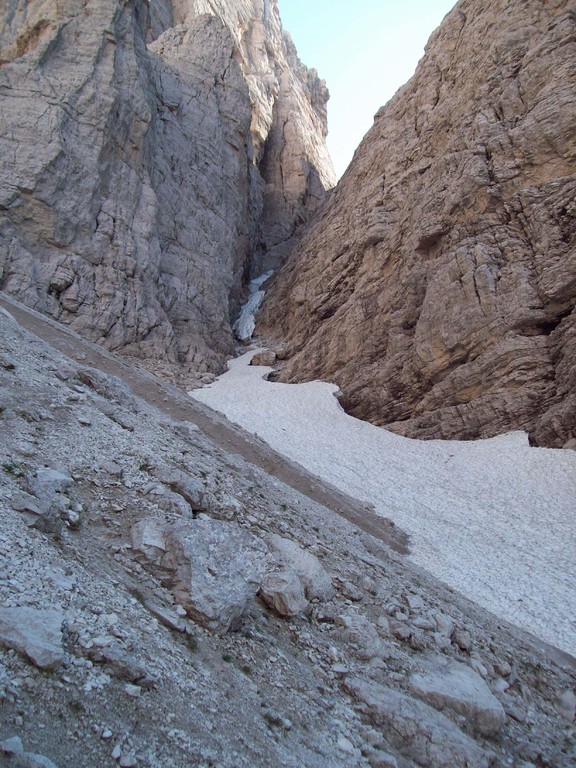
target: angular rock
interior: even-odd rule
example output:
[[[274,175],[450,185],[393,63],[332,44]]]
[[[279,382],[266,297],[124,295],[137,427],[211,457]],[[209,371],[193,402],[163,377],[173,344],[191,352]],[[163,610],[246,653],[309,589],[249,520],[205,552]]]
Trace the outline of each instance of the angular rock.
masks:
[[[264,602],[278,615],[282,617],[289,617],[296,616],[304,612],[309,605],[304,593],[301,581],[297,574],[289,570],[267,573],[262,582],[259,595]]]
[[[348,677],[344,683],[344,689],[355,699],[363,705],[363,710],[373,723],[383,728],[386,739],[400,753],[424,768],[488,768],[492,761],[490,756],[474,741],[455,726],[449,719],[426,704],[397,691],[362,679]]]
[[[64,618],[63,614],[57,610],[44,610],[28,607],[14,607],[12,608],[0,608],[0,644],[6,647],[11,648],[26,656],[37,666],[42,669],[52,669],[58,666],[64,659],[64,651],[62,645],[62,625]]]
[[[205,512],[209,511],[210,505],[209,498],[203,483],[199,481],[179,470],[170,469],[172,470],[164,470],[154,473],[156,478],[165,485],[169,487],[173,492],[181,496],[190,506],[193,512]]]
[[[218,634],[223,634],[238,624],[247,607],[258,591],[265,568],[264,562],[265,548],[259,540],[247,531],[233,524],[217,520],[198,520],[192,523],[175,525],[166,530],[167,553],[164,559],[170,564],[173,576],[173,592],[177,600],[197,623]]]
[[[85,367],[78,369],[76,376],[85,385],[107,400],[113,401],[122,406],[130,408],[133,412],[137,410],[136,400],[130,389],[119,377],[107,374],[94,368]]]
[[[381,109],[342,180],[267,289],[256,329],[267,338],[285,340],[292,353],[281,373],[281,381],[333,381],[344,392],[340,402],[348,413],[410,437],[474,439],[521,428],[529,433],[533,444],[560,447],[576,436],[576,190],[574,122],[570,117],[576,110],[574,16],[569,4],[522,0],[474,1],[456,5],[431,37],[413,78]]]
[[[447,709],[465,717],[472,730],[485,736],[496,736],[505,723],[506,717],[502,705],[492,693],[485,682],[476,672],[466,665],[440,657],[432,657],[425,662],[425,672],[410,676],[410,689],[419,697],[439,710]]]
[[[139,661],[126,651],[117,643],[113,643],[100,648],[95,646],[89,648],[86,652],[88,657],[94,662],[106,665],[113,674],[120,679],[125,680],[144,688],[152,688],[156,685],[157,681]]]
[[[0,752],[8,754],[19,754],[24,752],[23,744],[19,736],[15,736],[4,740],[0,744]]]
[[[138,522],[131,530],[132,547],[138,560],[159,576],[171,589],[178,603],[184,607],[190,617],[200,625],[222,635],[239,623],[248,605],[258,592],[265,570],[266,549],[259,539],[237,525],[219,520],[207,519],[167,524],[154,517]]]
[[[185,632],[187,628],[186,625],[176,612],[165,606],[158,603],[150,598],[145,597],[143,600],[144,607],[157,618],[160,623],[172,630],[179,632]]]
[[[282,537],[276,534],[270,534],[265,540],[273,557],[279,565],[295,572],[299,577],[303,585],[307,600],[317,599],[324,600],[330,599],[334,593],[331,580],[319,560],[313,555],[291,540]]]
[[[157,518],[146,518],[133,525],[130,531],[131,544],[135,556],[141,563],[146,564],[159,565],[164,554],[166,553],[167,547],[165,536],[166,522]]]
[[[53,469],[47,467],[38,469],[29,484],[31,493],[41,500],[50,500],[54,494],[65,494],[73,483],[73,479],[68,475]]]

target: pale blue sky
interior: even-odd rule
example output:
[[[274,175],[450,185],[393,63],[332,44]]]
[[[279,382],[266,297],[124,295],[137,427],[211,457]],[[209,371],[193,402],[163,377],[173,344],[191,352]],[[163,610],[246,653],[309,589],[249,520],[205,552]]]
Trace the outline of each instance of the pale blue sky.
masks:
[[[291,33],[303,63],[318,70],[330,89],[328,145],[337,175],[341,175],[349,163],[356,148],[372,124],[374,115],[413,74],[429,36],[455,4],[456,0],[343,0],[278,0],[283,27]]]

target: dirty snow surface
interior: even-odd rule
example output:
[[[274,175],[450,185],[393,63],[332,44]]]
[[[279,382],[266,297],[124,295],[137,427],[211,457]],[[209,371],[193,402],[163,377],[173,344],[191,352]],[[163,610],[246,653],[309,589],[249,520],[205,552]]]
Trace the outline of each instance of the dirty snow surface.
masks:
[[[576,452],[529,447],[525,433],[516,432],[483,441],[422,441],[405,438],[345,414],[334,395],[338,388],[328,383],[281,384],[264,380],[270,368],[248,366],[254,351],[232,361],[228,372],[210,386],[189,394],[226,415],[232,421],[261,437],[275,449],[355,497],[373,503],[378,513],[389,518],[411,535],[412,560],[454,588],[496,614],[571,653],[576,655]]]

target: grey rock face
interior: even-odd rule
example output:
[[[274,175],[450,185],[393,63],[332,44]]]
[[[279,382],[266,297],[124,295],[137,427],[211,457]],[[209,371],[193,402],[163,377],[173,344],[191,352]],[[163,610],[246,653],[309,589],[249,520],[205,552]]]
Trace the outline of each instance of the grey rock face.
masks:
[[[302,66],[281,27],[276,4],[250,0],[126,3],[102,0],[85,15],[82,3],[10,3],[0,33],[0,288],[111,349],[196,370],[221,369],[226,355],[233,351],[231,328],[250,270],[258,270],[262,251],[291,236],[297,224],[306,219],[332,181],[331,165],[324,145],[326,88],[316,75]]]
[[[502,728],[506,719],[503,707],[490,690],[482,678],[468,666],[453,661],[433,659],[424,673],[412,675],[410,679],[411,688],[415,694],[439,710],[449,709],[464,716],[474,730],[486,736],[495,736]]]
[[[56,667],[62,662],[64,655],[62,644],[62,632],[63,614],[57,610],[42,610],[25,607],[15,607],[13,608],[0,608],[0,644],[12,648],[26,656],[37,666],[42,669],[51,669]]]
[[[330,200],[266,292],[258,330],[287,340],[291,353],[282,380],[327,380],[338,384],[345,396],[339,400],[347,412],[411,437],[473,439],[519,428],[528,431],[536,444],[560,447],[576,436],[576,313],[576,277],[575,142],[573,114],[576,107],[574,15],[565,2],[463,0],[452,10],[430,40],[414,77],[383,107]]]

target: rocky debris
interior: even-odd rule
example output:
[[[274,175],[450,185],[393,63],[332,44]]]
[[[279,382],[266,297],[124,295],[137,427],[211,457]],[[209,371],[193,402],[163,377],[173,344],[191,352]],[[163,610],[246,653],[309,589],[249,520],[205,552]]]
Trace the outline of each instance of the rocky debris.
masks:
[[[323,566],[317,558],[290,539],[284,538],[274,533],[266,537],[265,541],[271,552],[273,557],[279,566],[291,570],[297,574],[304,588],[305,597],[309,600],[327,600],[334,594],[331,580]]]
[[[37,666],[42,669],[53,669],[59,666],[64,658],[64,650],[62,644],[62,626],[64,617],[61,611],[50,609],[42,610],[30,607],[0,607],[0,644],[6,647],[11,648],[24,655]]]
[[[185,397],[158,382],[148,391],[152,377],[136,368],[120,365],[108,354],[96,353],[105,370],[120,371],[149,401],[138,400],[133,432],[102,415],[102,404],[124,409],[76,379],[76,365],[39,339],[0,318],[2,358],[14,368],[0,367],[0,385],[6,407],[0,414],[0,604],[10,610],[56,611],[62,618],[62,631],[56,637],[63,659],[54,669],[40,669],[16,648],[0,643],[0,740],[18,736],[30,754],[45,755],[61,768],[90,768],[123,764],[145,768],[219,765],[223,768],[267,768],[271,765],[297,765],[303,768],[414,768],[417,754],[425,765],[457,765],[451,754],[494,754],[494,766],[572,768],[576,755],[569,699],[558,696],[574,690],[574,673],[567,658],[536,648],[530,640],[436,582],[384,544],[227,449],[228,430],[215,443],[176,414],[192,418]],[[495,740],[466,726],[465,717],[446,707],[442,714],[417,698],[410,688],[410,676],[421,673],[430,652],[447,661],[465,661],[483,678],[508,715]],[[191,620],[172,594],[179,578],[194,592],[197,566],[200,589],[213,594],[228,590],[227,574],[237,554],[247,567],[252,556],[254,580],[239,630],[218,634]],[[28,524],[26,509],[41,502],[27,490],[32,479],[45,468],[72,478],[64,496],[82,507],[82,526],[76,533],[64,526],[61,537],[46,536]],[[282,618],[255,593],[268,578],[283,573],[301,596],[307,582],[311,594],[304,612]],[[175,471],[201,483],[210,501],[210,518],[171,506],[177,495],[155,475]],[[360,679],[400,706],[387,720],[372,715],[368,704],[345,693],[342,681]],[[167,531],[180,527],[207,533],[191,543],[180,575],[172,569]],[[65,332],[66,345],[85,366],[95,349]],[[390,630],[389,619],[408,630],[408,640],[399,640]],[[461,632],[470,634],[471,651],[463,651],[455,641]],[[380,723],[393,721],[406,728],[407,737]],[[0,752],[0,765],[13,766],[15,757]],[[426,642],[426,656],[412,644],[417,636]],[[91,421],[91,427],[79,428],[79,414]],[[159,390],[167,411],[155,409]],[[55,331],[52,325],[36,317],[40,327]]]
[[[94,13],[85,14],[83,6],[49,0],[13,12],[7,8],[0,31],[2,120],[0,126],[2,169],[0,188],[0,288],[99,343],[185,376],[187,372],[220,371],[233,348],[232,325],[244,295],[246,278],[261,271],[262,250],[281,247],[316,208],[335,179],[325,144],[327,88],[314,71],[303,66],[282,28],[276,0],[232,0],[203,2],[158,0],[134,5],[102,0]]]
[[[343,392],[340,403],[348,413],[410,437],[475,439],[518,429],[528,431],[533,444],[560,447],[576,437],[575,330],[576,225],[573,123],[567,117],[576,109],[576,90],[573,10],[565,3],[466,0],[455,7],[432,36],[413,78],[381,109],[339,185],[268,286],[256,328],[271,343],[281,338],[291,351],[282,373],[282,381],[324,380],[337,384]]]
[[[502,705],[492,693],[482,678],[467,665],[432,656],[424,665],[424,671],[410,676],[410,689],[422,699],[441,711],[449,709],[465,717],[472,730],[490,737],[497,735],[504,725],[506,718]]]
[[[28,494],[22,493],[15,503],[15,508],[22,512],[26,515],[29,525],[45,533],[61,535],[64,525],[76,530],[80,525],[82,508],[80,504],[74,504],[69,495],[69,491],[74,481],[68,474],[48,467],[41,467],[34,472],[28,483],[28,490],[37,500],[36,504]]]
[[[163,575],[163,579],[169,584],[177,601],[197,623],[221,635],[238,624],[259,589],[265,568],[264,560],[265,548],[258,539],[237,525],[219,520],[201,519],[188,523],[163,524],[159,519],[146,519],[136,524],[131,531],[132,548],[145,564],[149,564]]]
[[[285,570],[266,574],[260,587],[259,595],[269,608],[282,617],[293,617],[305,612],[309,605],[307,600],[299,577],[294,571]]]
[[[491,756],[469,737],[462,732],[447,718],[427,705],[393,689],[389,688],[357,678],[345,678],[344,689],[359,702],[364,713],[373,723],[386,730],[390,742],[399,752],[425,768],[488,768],[492,761]]]

